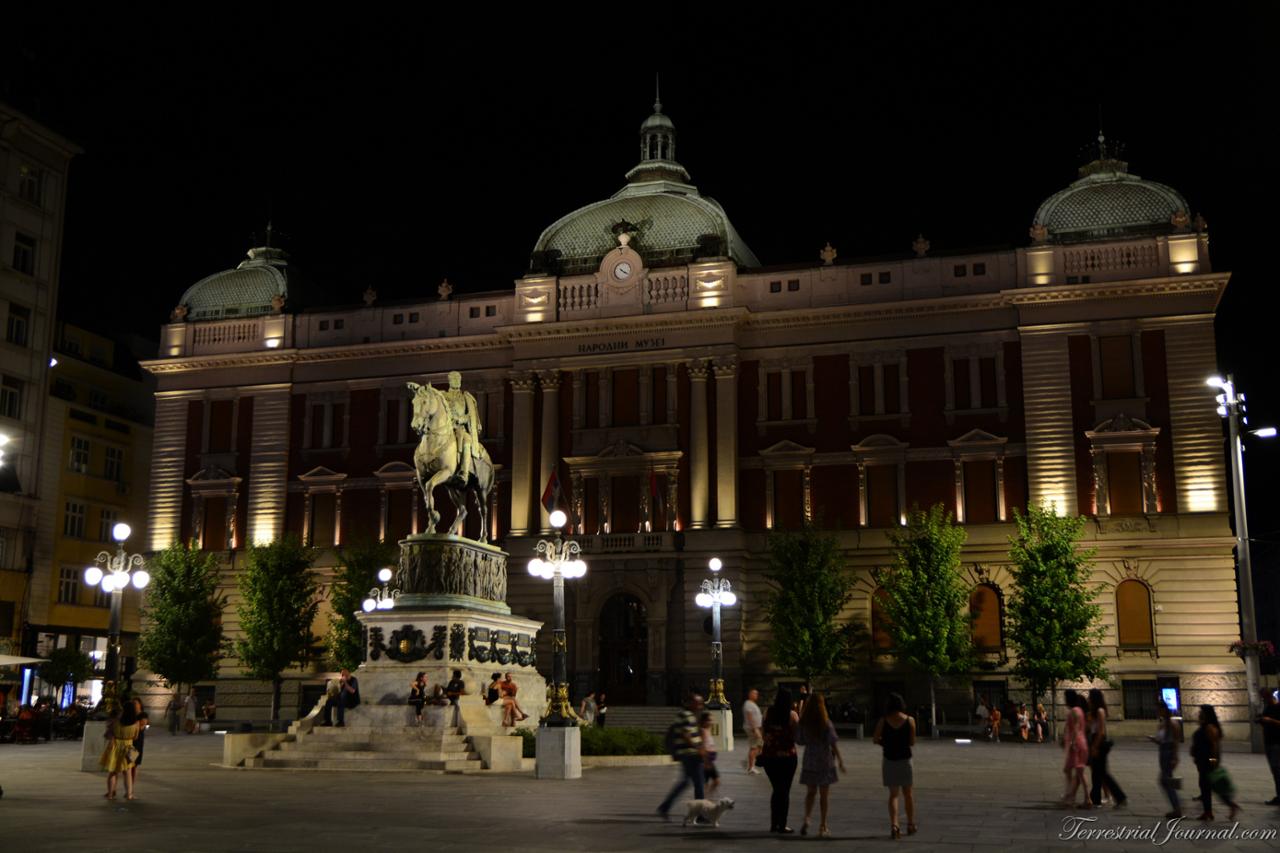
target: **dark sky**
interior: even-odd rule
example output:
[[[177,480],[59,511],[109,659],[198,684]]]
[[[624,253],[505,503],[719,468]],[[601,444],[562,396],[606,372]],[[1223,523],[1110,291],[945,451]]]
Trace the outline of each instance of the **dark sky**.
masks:
[[[308,281],[306,303],[356,302],[367,283],[385,297],[431,296],[444,275],[466,292],[511,287],[541,230],[564,213],[615,192],[637,157],[636,131],[652,104],[654,71],[661,71],[663,104],[677,125],[679,156],[702,191],[722,202],[742,236],[766,264],[810,262],[827,239],[846,257],[905,253],[919,231],[938,249],[1024,244],[1037,204],[1071,181],[1099,127],[1123,144],[1132,172],[1177,187],[1209,223],[1215,267],[1234,271],[1218,320],[1220,360],[1254,399],[1254,423],[1280,421],[1271,299],[1277,172],[1272,116],[1276,90],[1275,13],[1271,4],[1164,4],[1002,4],[988,12],[917,3],[895,13],[817,11],[750,16],[744,3],[691,13],[686,5],[633,5],[614,16],[601,5],[559,20],[513,17],[492,5],[471,19],[431,13],[409,18],[370,4],[312,20],[268,6],[206,6],[207,19],[177,20],[170,5],[94,17],[65,13],[33,23],[21,50],[0,52],[0,95],[51,124],[86,148],[73,164],[64,255],[63,313],[93,326],[109,325],[153,336],[191,282],[237,263],[270,217]],[[1279,443],[1249,454],[1254,538],[1280,541],[1270,485],[1280,474]],[[1276,547],[1260,544],[1255,557],[1276,562]]]

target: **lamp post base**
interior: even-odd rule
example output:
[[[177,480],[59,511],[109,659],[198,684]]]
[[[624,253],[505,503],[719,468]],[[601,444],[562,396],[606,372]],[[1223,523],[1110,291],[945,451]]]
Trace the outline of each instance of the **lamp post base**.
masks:
[[[716,709],[706,709],[712,719],[712,734],[716,740],[717,747],[719,752],[732,752],[734,749],[733,712],[728,706]]]
[[[537,729],[536,740],[536,767],[535,774],[537,779],[580,779],[582,774],[581,753],[581,732],[577,726],[564,727],[542,726]]]

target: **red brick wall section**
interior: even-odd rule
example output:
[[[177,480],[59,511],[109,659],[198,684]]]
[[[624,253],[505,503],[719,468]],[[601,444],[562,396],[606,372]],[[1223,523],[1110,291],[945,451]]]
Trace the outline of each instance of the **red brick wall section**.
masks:
[[[760,365],[759,361],[743,361],[738,372],[738,414],[739,428],[738,433],[739,455],[744,457],[757,455],[759,448],[759,432],[755,423],[758,415],[759,393],[758,382]],[[740,497],[739,517],[744,511]]]
[[[1178,512],[1174,474],[1174,465],[1165,340],[1164,330],[1143,331],[1141,336],[1144,388],[1148,401],[1147,408],[1148,422],[1161,430],[1156,442],[1156,474],[1159,510],[1163,513],[1174,513]]]
[[[682,364],[679,369],[677,386],[678,400],[677,412],[678,424],[678,440],[682,455],[679,464],[679,520],[681,530],[686,529],[689,523],[691,503],[690,488],[690,471],[689,459],[690,447],[690,428],[689,424],[690,410],[690,383],[687,365]]]
[[[820,452],[847,452],[850,444],[849,413],[849,358],[843,355],[819,356],[814,358],[815,416],[818,420],[816,431],[812,437],[812,445]]]
[[[851,464],[831,466],[817,466],[812,469],[811,489],[815,524],[824,529],[856,529],[858,524],[857,468]]]
[[[945,380],[942,348],[908,350],[907,358],[909,408],[911,415],[911,425],[908,440],[913,447],[944,446],[947,439],[951,437],[944,417],[945,397]]]
[[[342,544],[347,546],[360,542],[377,541],[379,532],[380,520],[380,493],[378,489],[345,489],[342,498]]]
[[[775,471],[774,478],[774,517],[776,530],[791,531],[802,529],[804,520],[803,508],[802,472],[797,470]]]
[[[747,469],[739,472],[739,522],[746,531],[762,531],[766,529],[765,498],[765,472],[761,469]]]
[[[377,458],[376,449],[378,442],[379,403],[380,393],[376,388],[350,391],[350,425],[349,452],[342,469],[351,477],[369,477],[383,463]],[[391,424],[393,430],[397,427]]]
[[[1081,515],[1091,515],[1095,513],[1092,467],[1088,440],[1084,433],[1095,426],[1092,399],[1093,388],[1091,344],[1089,336],[1077,335],[1068,338],[1069,366],[1071,381],[1071,400],[1075,449],[1078,510]]]
[[[1004,484],[1007,518],[1012,521],[1014,508],[1025,514],[1028,491],[1026,457],[1006,457],[1004,464]]]
[[[184,480],[190,478],[200,470],[204,406],[203,401],[191,400],[188,405],[185,446]],[[183,493],[181,535],[183,542],[189,541],[194,529],[192,521],[193,503],[189,489],[184,482]]]
[[[955,514],[955,503],[954,463],[946,460],[938,461],[908,462],[906,471],[907,507],[909,512],[917,508],[927,510],[936,503],[942,503],[947,512]]]

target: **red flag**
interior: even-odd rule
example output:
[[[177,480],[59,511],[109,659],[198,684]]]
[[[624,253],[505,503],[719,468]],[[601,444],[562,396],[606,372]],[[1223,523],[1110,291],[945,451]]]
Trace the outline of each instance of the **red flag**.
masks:
[[[551,473],[541,497],[541,502],[549,515],[554,510],[562,495],[557,472],[553,469]]]

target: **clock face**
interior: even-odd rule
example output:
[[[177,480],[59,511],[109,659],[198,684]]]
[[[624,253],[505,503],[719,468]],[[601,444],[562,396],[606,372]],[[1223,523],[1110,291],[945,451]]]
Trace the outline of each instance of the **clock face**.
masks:
[[[626,261],[622,261],[613,268],[613,275],[616,280],[621,281],[625,280],[631,275],[632,269],[631,264]]]

